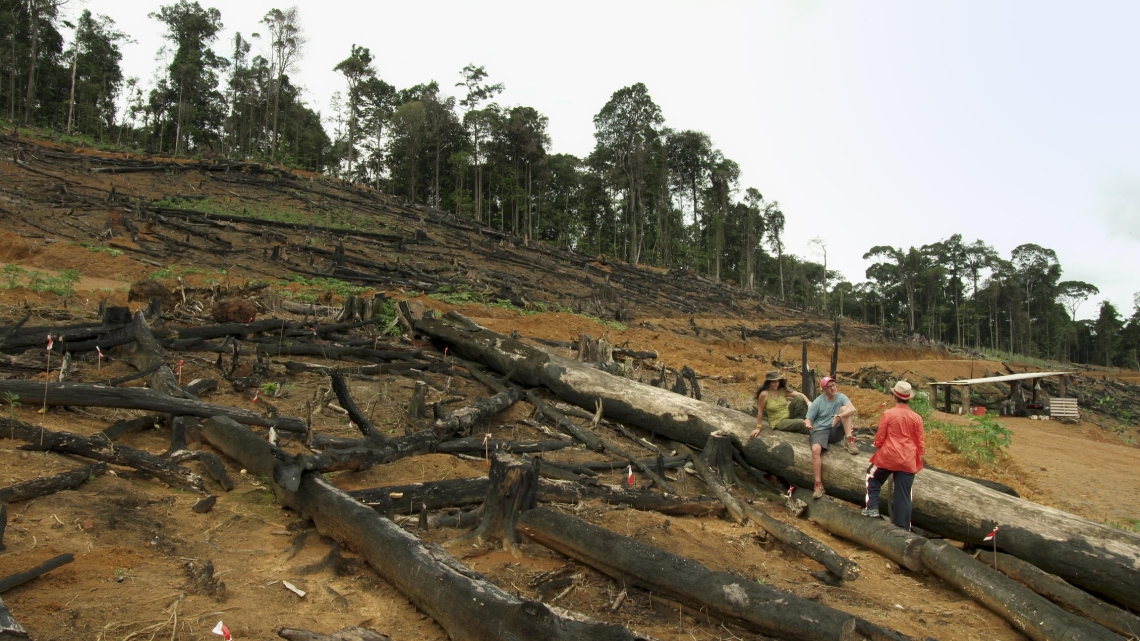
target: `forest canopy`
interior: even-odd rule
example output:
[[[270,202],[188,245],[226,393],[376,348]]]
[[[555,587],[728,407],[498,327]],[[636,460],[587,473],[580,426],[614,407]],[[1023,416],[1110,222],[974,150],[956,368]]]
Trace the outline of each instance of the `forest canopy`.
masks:
[[[485,68],[474,63],[410,87],[398,88],[378,76],[375,55],[364,44],[350,43],[330,73],[341,77],[343,89],[327,97],[329,111],[316,111],[292,79],[309,43],[297,8],[274,9],[226,42],[218,41],[224,26],[221,11],[184,0],[159,6],[148,15],[165,39],[150,86],[122,73],[122,46],[132,40],[110,17],[83,10],[73,24],[65,18],[66,0],[0,0],[0,114],[11,127],[34,127],[59,133],[64,141],[178,156],[271,162],[363,184],[381,192],[472,219],[525,239],[683,273],[695,272],[810,310],[848,317],[905,334],[952,345],[1061,360],[1140,368],[1140,293],[1128,311],[1101,300],[1095,320],[1078,320],[1078,312],[1100,295],[1096,285],[1067,279],[1054,249],[1024,243],[1004,257],[984,241],[957,234],[921,247],[872,246],[863,257],[872,263],[858,284],[828,266],[826,241],[813,238],[807,256],[786,252],[783,235],[787,216],[776,197],[745,183],[740,167],[704,132],[674,129],[644,83],[617,88],[594,116],[595,148],[585,157],[551,152],[548,117],[531,106],[499,104],[504,86]]]

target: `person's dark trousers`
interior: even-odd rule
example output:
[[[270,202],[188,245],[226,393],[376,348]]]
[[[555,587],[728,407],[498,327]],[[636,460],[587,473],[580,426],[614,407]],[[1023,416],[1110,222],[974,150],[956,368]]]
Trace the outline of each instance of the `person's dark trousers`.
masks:
[[[893,523],[897,526],[907,530],[911,530],[912,502],[912,491],[915,474],[905,472],[888,470],[871,465],[868,470],[866,484],[866,503],[865,507],[869,510],[878,510],[880,503],[880,494],[882,486],[890,475],[894,475],[894,493],[891,514]]]

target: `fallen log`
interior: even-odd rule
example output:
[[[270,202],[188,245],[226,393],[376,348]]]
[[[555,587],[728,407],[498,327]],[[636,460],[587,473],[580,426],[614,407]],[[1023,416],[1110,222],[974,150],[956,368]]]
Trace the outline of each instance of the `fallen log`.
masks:
[[[0,641],[22,641],[30,638],[27,632],[15,619],[11,614],[1,598],[0,600]]]
[[[743,444],[742,456],[751,465],[785,479],[793,485],[810,486],[813,482],[807,438],[766,430],[754,440],[747,437],[755,427],[755,419],[732,409],[714,406],[627,379],[615,377],[485,329],[460,328],[443,319],[425,319],[416,323],[418,332],[448,346],[460,356],[504,373],[514,370],[519,384],[547,387],[559,397],[582,408],[592,409],[600,397],[606,415],[677,441],[702,447],[709,436],[699,421],[732,434]],[[914,524],[957,541],[980,544],[987,533],[1000,523],[1003,549],[1074,584],[1140,611],[1140,536],[1057,510],[996,492],[969,481],[925,469],[916,477],[914,495]],[[824,483],[830,495],[860,504],[865,496],[866,455],[826,454],[823,467]]]
[[[597,500],[610,505],[625,505],[641,511],[653,511],[672,516],[704,516],[723,517],[726,511],[723,505],[709,498],[688,499],[667,497],[649,491],[631,491],[615,486],[601,484],[587,485],[558,480],[540,479],[538,484],[537,501],[574,504],[587,500]],[[390,505],[398,513],[409,514],[417,512],[422,504],[431,510],[461,507],[478,504],[486,497],[489,481],[487,477],[469,478],[355,490],[348,493],[354,498],[382,512]]]
[[[166,414],[153,414],[133,419],[125,419],[116,422],[101,431],[97,434],[109,440],[113,441],[125,435],[145,429],[150,429],[166,420]]]
[[[478,437],[468,437],[442,442],[435,451],[442,453],[494,452],[499,451],[517,454],[554,451],[571,447],[573,443],[565,441],[543,441],[529,442],[492,439],[484,440]]]
[[[1013,580],[979,562],[944,540],[932,540],[923,546],[921,556],[924,566],[932,573],[1008,621],[1016,629],[1035,641],[1121,641],[1119,637],[1100,625],[1068,612]]]
[[[167,460],[138,449],[112,443],[101,438],[83,436],[66,432],[56,432],[8,418],[0,417],[0,433],[28,443],[22,449],[41,451],[49,450],[70,453],[135,469],[155,477],[169,484],[185,486],[207,495],[201,477],[187,469],[174,464]]]
[[[724,481],[725,471],[718,474],[708,465],[704,456],[691,458],[694,466],[701,477],[726,507],[737,523],[747,518],[783,543],[818,562],[834,575],[845,581],[855,581],[859,575],[859,568],[856,563],[841,556],[832,549],[790,525],[782,522],[736,498]],[[707,458],[731,468],[731,455],[732,445],[728,435],[714,431],[708,440],[708,446],[702,454],[713,453]]]
[[[1108,604],[1050,574],[1015,557],[1002,553],[995,554],[985,550],[979,550],[974,557],[1061,606],[1085,617],[1127,638],[1140,638],[1140,617]]]
[[[870,638],[901,640],[907,637],[851,615],[750,580],[746,580],[725,572],[714,572],[696,562],[630,538],[625,537],[547,508],[537,508],[521,514],[518,530],[540,544],[568,557],[591,566],[621,583],[636,586],[726,618],[740,622],[749,629],[784,639],[809,641]]]
[[[26,571],[16,573],[0,579],[0,595],[10,589],[23,584],[43,574],[74,561],[74,556],[70,553],[66,553],[61,555],[54,557]]]
[[[144,410],[205,418],[216,415],[225,415],[248,424],[275,428],[281,431],[303,433],[306,428],[304,420],[295,417],[281,416],[270,418],[265,415],[233,407],[207,403],[193,399],[177,398],[156,390],[140,388],[116,388],[80,383],[48,383],[46,403],[50,406],[89,406]],[[19,398],[40,400],[44,396],[45,386],[42,382],[27,380],[0,380],[0,396],[6,393],[16,394]]]
[[[371,422],[358,407],[353,399],[344,375],[338,371],[332,369],[329,373],[331,381],[331,386],[338,399],[340,406],[346,410],[350,418],[369,442],[379,444],[385,443],[389,440],[385,435],[381,434]]]
[[[320,533],[343,543],[364,557],[383,579],[398,589],[417,607],[437,622],[451,638],[478,641],[499,641],[504,638],[565,640],[588,639],[631,641],[644,638],[621,626],[584,624],[559,616],[543,604],[522,599],[503,590],[469,570],[437,546],[426,544],[333,485],[319,474],[305,473],[296,493],[290,493],[275,485],[274,491],[282,503],[311,517]],[[275,459],[270,445],[247,428],[226,417],[214,417],[203,424],[203,436],[211,445],[255,474],[272,475]]]
[[[22,501],[77,487],[83,483],[107,472],[107,466],[105,462],[98,463],[48,477],[42,477],[13,485],[5,488],[0,488],[0,503]]]
[[[857,510],[826,498],[815,500],[811,498],[811,490],[796,487],[792,496],[807,505],[805,516],[825,530],[835,535],[857,543],[878,553],[902,567],[914,572],[923,572],[925,569],[921,561],[921,551],[928,539],[898,527],[883,519],[863,517]]]
[[[364,628],[351,626],[343,628],[337,632],[330,635],[323,634],[307,630],[288,628],[280,628],[276,635],[289,641],[392,641],[389,636]]]

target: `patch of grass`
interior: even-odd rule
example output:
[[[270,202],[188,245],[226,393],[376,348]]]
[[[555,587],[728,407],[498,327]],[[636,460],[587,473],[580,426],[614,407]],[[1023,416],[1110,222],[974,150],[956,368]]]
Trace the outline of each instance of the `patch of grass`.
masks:
[[[339,279],[322,277],[309,277],[302,275],[288,275],[284,281],[278,281],[283,285],[291,283],[298,283],[307,288],[313,288],[325,292],[330,292],[336,295],[346,298],[351,295],[359,295],[368,292],[370,288],[355,285]]]
[[[85,248],[89,251],[97,253],[106,253],[114,257],[122,256],[123,251],[113,248],[96,245],[89,242],[83,242],[79,243],[71,243],[74,245]]]
[[[486,304],[486,297],[482,294],[473,290],[469,287],[465,285],[461,285],[454,288],[447,286],[442,286],[434,293],[428,295],[429,298],[454,305],[473,304]]]
[[[260,385],[260,390],[268,396],[273,397],[277,392],[279,388],[278,383],[274,382],[267,382]]]
[[[3,269],[5,284],[8,289],[19,287],[24,287],[35,293],[49,293],[64,297],[70,297],[74,290],[74,286],[80,279],[79,271],[72,269],[61,270],[54,276],[35,270],[26,270],[16,265],[8,264]]]
[[[1140,532],[1140,519],[1132,518],[1122,518],[1123,523],[1112,521],[1108,522],[1107,524],[1115,528],[1131,532]]]
[[[1002,458],[1008,454],[1008,448],[1012,441],[1012,432],[991,416],[971,417],[969,425],[962,425],[933,418],[933,410],[926,392],[918,392],[910,404],[911,408],[923,417],[926,429],[938,430],[946,436],[952,450],[960,455],[969,466],[977,468],[983,465],[993,467]]]
[[[174,197],[155,202],[155,206],[190,210],[220,217],[245,217],[297,225],[306,225],[311,224],[323,227],[338,228],[355,231],[378,231],[381,226],[373,217],[365,216],[342,209],[335,209],[331,211],[307,211],[290,207],[250,201],[232,202],[220,201],[212,198],[196,199],[186,199]]]
[[[398,312],[396,301],[386,300],[378,311],[374,308],[374,317],[379,317],[380,320],[378,326],[385,335],[397,337],[403,334],[403,330],[399,325],[397,320]]]

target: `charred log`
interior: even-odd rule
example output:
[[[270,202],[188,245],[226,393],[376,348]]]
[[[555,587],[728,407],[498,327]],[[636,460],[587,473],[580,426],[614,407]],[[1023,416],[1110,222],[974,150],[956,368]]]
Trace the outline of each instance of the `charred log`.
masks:
[[[590,410],[601,397],[606,415],[680,442],[702,447],[708,436],[696,419],[733,434],[743,443],[742,453],[747,463],[796,485],[810,486],[813,480],[807,438],[767,430],[756,438],[748,439],[756,420],[734,410],[708,405],[629,380],[616,378],[484,329],[460,329],[438,318],[419,321],[416,331],[452,348],[462,357],[479,362],[499,372],[515,371],[520,384],[547,387],[563,400]],[[1000,522],[1003,549],[1073,583],[1135,609],[1140,609],[1140,536],[1010,496],[931,470],[923,470],[915,480],[915,525],[959,541],[976,544]],[[865,493],[866,456],[826,455],[823,468],[824,482],[830,495],[861,504]]]
[[[310,473],[304,475],[296,493],[274,490],[285,504],[310,516],[321,533],[342,542],[363,556],[383,578],[397,588],[415,605],[431,617],[453,638],[491,641],[505,638],[566,640],[588,638],[602,641],[643,639],[621,626],[584,624],[559,616],[542,604],[523,600],[502,590],[460,564],[437,547],[423,544],[420,540],[334,486],[320,475]],[[202,433],[212,445],[256,474],[271,475],[276,459],[269,444],[232,420],[222,418],[206,422]]]
[[[200,477],[189,470],[162,458],[134,448],[111,443],[103,439],[62,432],[56,432],[0,416],[0,430],[28,443],[23,449],[42,451],[50,450],[74,454],[132,468],[150,475],[170,484],[188,487],[202,493],[207,494]]]
[[[923,547],[921,556],[924,565],[929,571],[1005,619],[1016,629],[1035,641],[1119,641],[1119,637],[1100,625],[1066,611],[1017,582],[982,564],[944,540],[931,540]]]
[[[1140,617],[1106,603],[1067,583],[1063,580],[1017,558],[1003,553],[994,554],[989,551],[980,549],[975,558],[992,567],[1066,609],[1081,615],[1102,626],[1127,638],[1140,637]]]
[[[48,383],[46,405],[53,406],[83,406],[108,407],[154,411],[182,415],[190,415],[204,418],[217,415],[225,415],[252,425],[272,426],[281,431],[301,433],[305,431],[305,422],[298,418],[281,416],[271,419],[261,414],[228,406],[210,404],[192,399],[176,398],[156,390],[140,388],[114,388],[78,383]],[[39,381],[17,380],[0,380],[0,395],[10,392],[24,398],[39,398],[43,396],[45,385]]]
[[[591,566],[621,583],[636,586],[736,621],[755,631],[785,639],[804,640],[891,639],[900,640],[906,637],[856,617],[750,580],[745,580],[725,572],[713,572],[696,562],[595,526],[547,508],[538,508],[524,513],[519,521],[519,531],[537,542],[562,554]]]
[[[105,473],[107,469],[106,463],[102,462],[51,476],[43,477],[20,483],[4,488],[0,488],[0,503],[22,501],[74,488]]]

